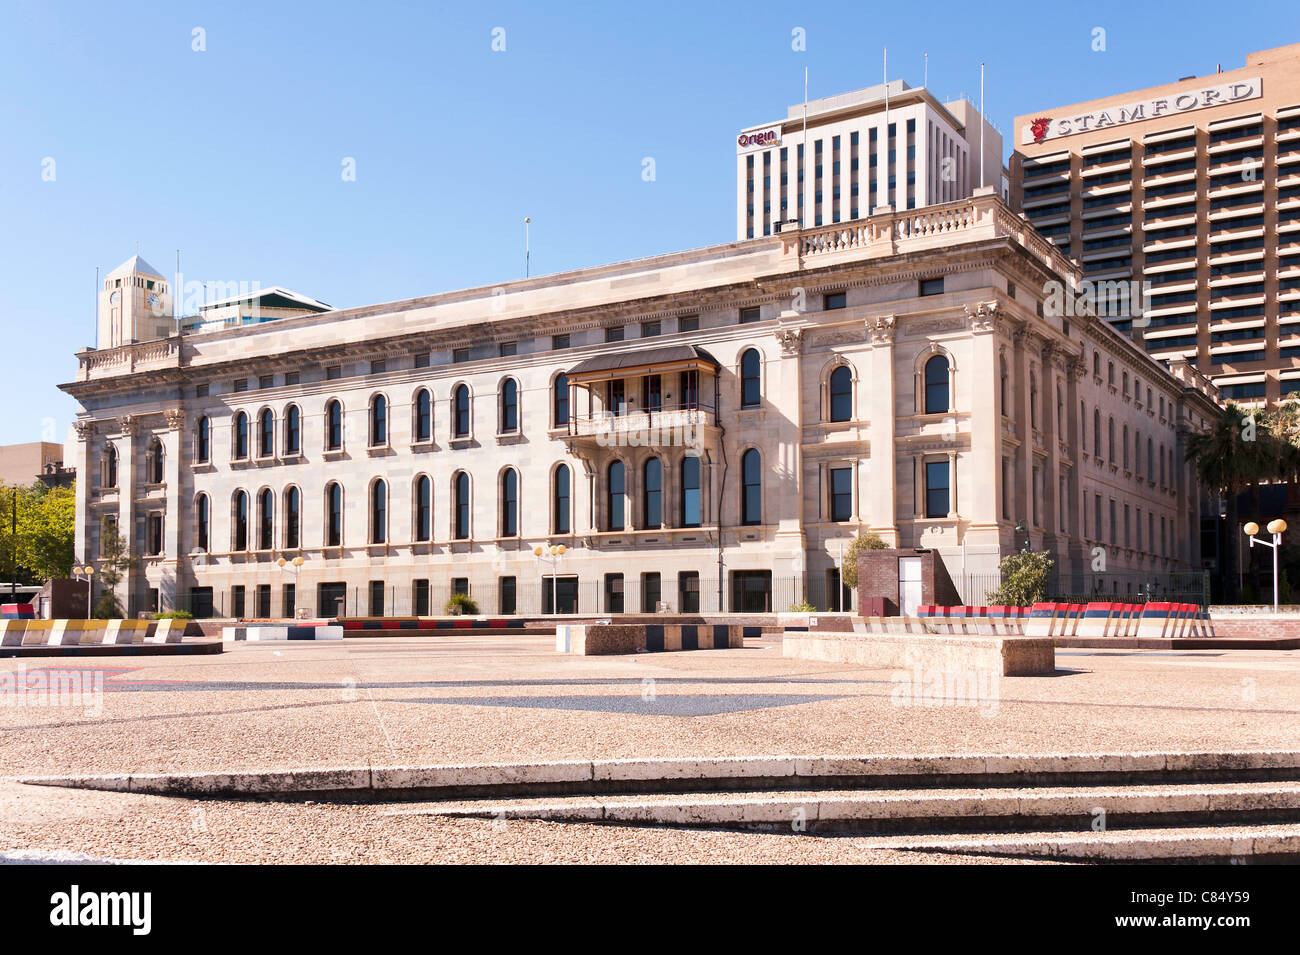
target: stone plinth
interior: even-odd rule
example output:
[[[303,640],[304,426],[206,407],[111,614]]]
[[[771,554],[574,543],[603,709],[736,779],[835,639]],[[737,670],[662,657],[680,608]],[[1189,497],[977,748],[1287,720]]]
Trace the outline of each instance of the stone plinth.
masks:
[[[569,626],[568,652],[580,655],[607,655],[688,650],[738,648],[743,647],[744,626],[722,624],[698,625],[592,624]]]
[[[999,635],[945,635],[919,632],[903,633],[872,633],[788,632],[783,637],[783,656],[793,658],[880,668],[921,668],[948,671],[964,670],[993,672],[1003,676],[1027,676],[1050,675],[1055,672],[1053,639]]]

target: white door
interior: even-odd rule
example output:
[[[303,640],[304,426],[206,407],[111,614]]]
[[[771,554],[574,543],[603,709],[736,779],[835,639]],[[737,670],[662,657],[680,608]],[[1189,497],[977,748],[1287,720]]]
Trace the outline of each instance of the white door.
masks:
[[[900,612],[902,616],[909,617],[916,616],[922,597],[922,557],[905,557],[899,559],[899,594]]]

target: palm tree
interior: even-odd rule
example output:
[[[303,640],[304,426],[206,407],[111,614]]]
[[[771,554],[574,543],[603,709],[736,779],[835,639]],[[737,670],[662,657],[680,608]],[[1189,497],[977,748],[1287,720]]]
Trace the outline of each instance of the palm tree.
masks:
[[[1226,503],[1226,527],[1230,537],[1224,545],[1225,565],[1221,579],[1227,593],[1235,597],[1238,589],[1236,534],[1240,533],[1237,500],[1242,491],[1254,491],[1260,481],[1290,479],[1300,467],[1300,449],[1289,440],[1288,414],[1249,414],[1233,403],[1228,403],[1219,412],[1206,432],[1190,434],[1186,444],[1186,457],[1195,467],[1201,484],[1222,494]]]

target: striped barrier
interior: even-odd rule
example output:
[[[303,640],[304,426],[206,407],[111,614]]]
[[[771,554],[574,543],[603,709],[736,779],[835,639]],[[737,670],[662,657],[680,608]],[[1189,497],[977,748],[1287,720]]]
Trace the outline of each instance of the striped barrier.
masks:
[[[166,643],[170,644],[181,643],[187,626],[188,620],[168,618],[156,621],[156,628],[145,636],[145,642],[152,643]]]
[[[154,621],[133,619],[115,619],[106,621],[107,625],[102,640],[103,644],[114,645],[142,644],[155,627]]]
[[[47,645],[54,646],[72,646],[84,643],[97,643],[105,628],[106,621],[99,619],[56,619],[51,622]]]
[[[316,624],[304,625],[256,625],[232,627],[223,627],[222,638],[224,642],[255,642],[341,640],[344,636],[344,627],[335,625]]]
[[[1031,608],[1024,629],[1025,636],[1036,637],[1052,636],[1061,605],[1053,603],[1034,603]]]
[[[26,620],[0,619],[0,646],[22,646],[26,627]]]
[[[0,618],[11,620],[32,620],[36,618],[34,605],[27,603],[9,603],[5,604],[0,604]]]
[[[1108,602],[1090,602],[1085,607],[1082,618],[1076,628],[1076,636],[1082,638],[1096,638],[1109,636],[1114,605]]]
[[[1140,638],[1163,638],[1169,635],[1178,612],[1177,605],[1165,602],[1149,602],[1142,608],[1136,634]]]
[[[49,645],[51,633],[53,629],[54,621],[50,620],[43,620],[31,619],[24,621],[25,627],[22,639],[22,646],[29,646],[37,645],[42,646]]]

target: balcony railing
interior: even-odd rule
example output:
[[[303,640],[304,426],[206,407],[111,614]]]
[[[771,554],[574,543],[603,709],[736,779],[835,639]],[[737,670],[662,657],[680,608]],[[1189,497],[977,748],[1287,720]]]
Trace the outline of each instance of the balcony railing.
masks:
[[[78,354],[79,363],[78,380],[83,381],[130,372],[140,368],[176,365],[179,361],[180,338],[169,338],[149,342],[135,343],[104,349],[93,350],[89,349]]]
[[[610,411],[596,411],[583,415],[570,415],[567,432],[573,437],[608,441],[612,445],[636,444],[643,446],[680,444],[693,445],[700,435],[700,428],[716,427],[716,411],[699,402],[662,407],[646,411],[624,409],[621,414]],[[629,440],[634,437],[641,438],[636,442]]]

